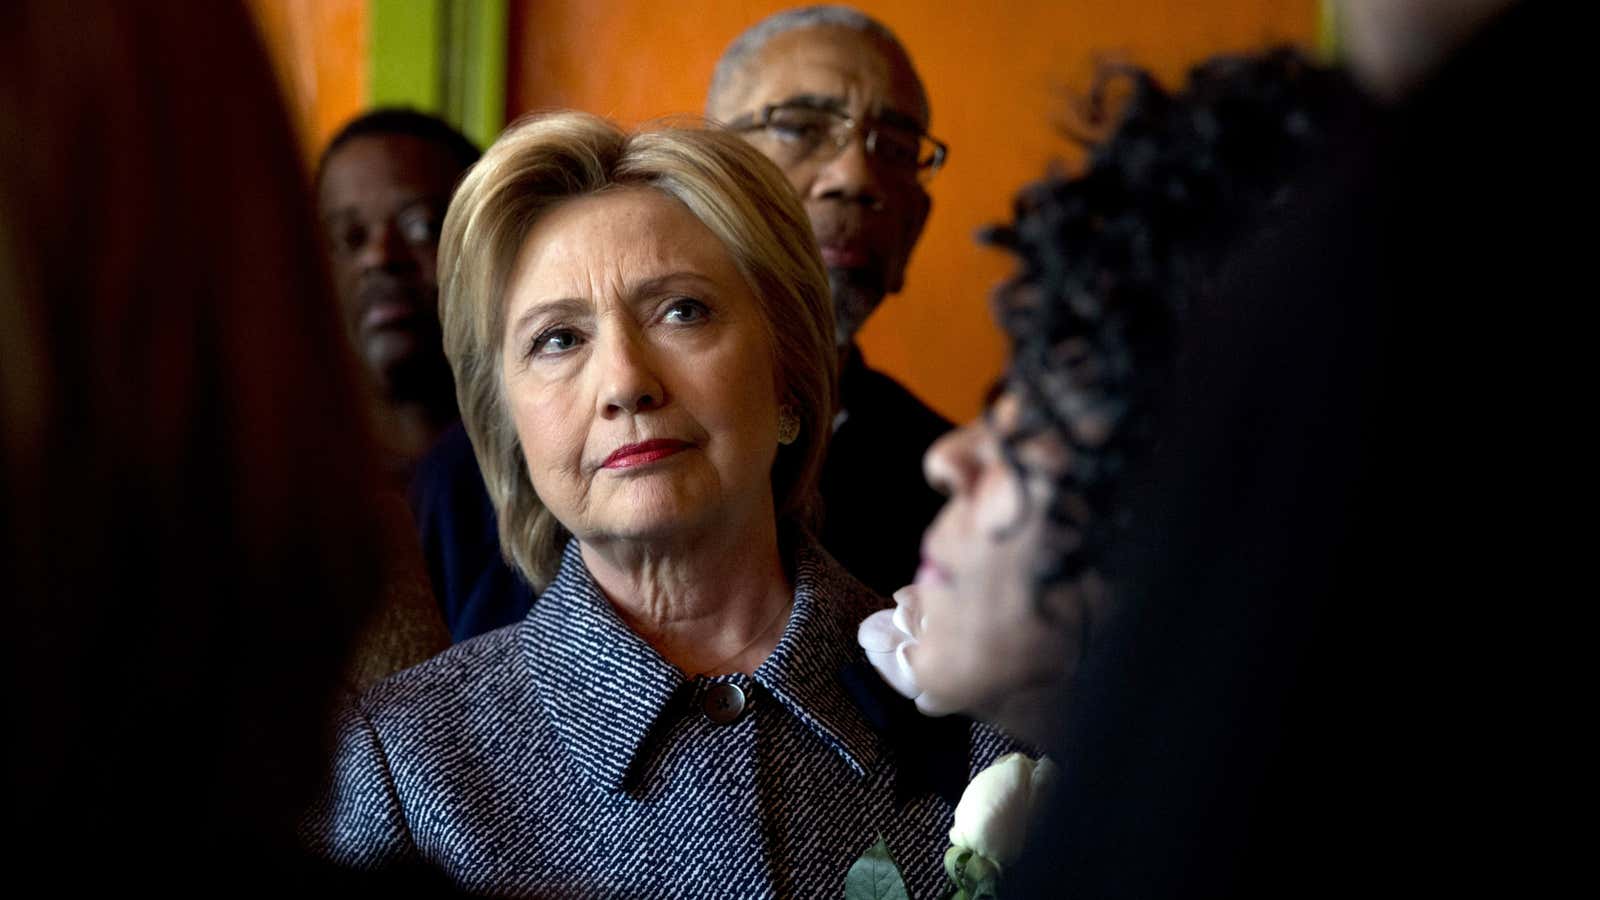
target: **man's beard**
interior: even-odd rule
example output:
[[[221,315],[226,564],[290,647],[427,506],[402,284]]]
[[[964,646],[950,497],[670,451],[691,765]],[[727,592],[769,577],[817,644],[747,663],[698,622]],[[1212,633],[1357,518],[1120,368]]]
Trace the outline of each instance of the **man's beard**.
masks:
[[[835,318],[836,344],[840,347],[848,346],[854,339],[856,333],[881,303],[885,295],[881,278],[874,278],[872,273],[862,270],[828,269],[828,276]]]

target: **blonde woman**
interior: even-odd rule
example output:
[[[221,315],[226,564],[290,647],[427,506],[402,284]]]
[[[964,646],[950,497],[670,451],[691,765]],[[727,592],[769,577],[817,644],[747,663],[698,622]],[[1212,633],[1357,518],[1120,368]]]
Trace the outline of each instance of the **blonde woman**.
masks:
[[[883,835],[917,897],[938,893],[951,801],[972,771],[1002,750],[994,733],[944,725],[935,737],[890,726],[900,710],[857,686],[856,622],[884,603],[843,571],[811,539],[816,481],[831,423],[836,371],[827,282],[803,209],[775,166],[731,133],[675,127],[630,135],[595,117],[569,113],[530,120],[507,132],[468,175],[449,208],[441,248],[441,316],[464,419],[498,513],[504,552],[541,592],[526,620],[468,642],[365,693],[343,719],[335,790],[313,825],[323,850],[336,861],[361,867],[431,864],[469,891],[554,896],[821,896],[839,893],[851,864]]]

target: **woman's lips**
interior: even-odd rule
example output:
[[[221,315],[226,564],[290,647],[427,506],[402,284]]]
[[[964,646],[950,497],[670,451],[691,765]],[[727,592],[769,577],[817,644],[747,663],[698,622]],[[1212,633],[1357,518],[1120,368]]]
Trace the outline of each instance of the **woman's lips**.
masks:
[[[611,469],[622,469],[647,465],[673,455],[691,446],[688,442],[670,439],[654,439],[638,443],[625,445],[612,452],[602,463],[602,468]]]

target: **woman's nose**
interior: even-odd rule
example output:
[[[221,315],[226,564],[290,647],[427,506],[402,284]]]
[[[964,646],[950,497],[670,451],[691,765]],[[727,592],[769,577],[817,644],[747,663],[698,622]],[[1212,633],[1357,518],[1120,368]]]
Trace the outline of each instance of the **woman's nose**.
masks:
[[[609,417],[624,414],[634,414],[662,406],[666,400],[665,389],[639,336],[629,328],[618,328],[610,335],[600,340],[596,361],[600,367],[601,387],[599,397],[602,416]]]
[[[936,490],[948,496],[958,494],[969,488],[974,482],[978,468],[977,447],[982,435],[983,423],[980,419],[946,433],[929,447],[924,456],[924,473],[929,484]]]

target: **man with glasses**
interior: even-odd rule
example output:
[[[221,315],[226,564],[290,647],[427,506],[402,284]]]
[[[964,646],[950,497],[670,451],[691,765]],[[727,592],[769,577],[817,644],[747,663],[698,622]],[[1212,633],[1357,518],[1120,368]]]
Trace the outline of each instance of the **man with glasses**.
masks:
[[[865,366],[854,335],[885,297],[903,289],[907,262],[926,222],[931,202],[924,186],[946,159],[947,147],[927,132],[930,104],[905,48],[884,25],[849,7],[813,6],[778,13],[754,25],[731,43],[716,66],[706,105],[707,114],[743,136],[781,167],[802,200],[813,225],[832,289],[841,367],[841,408],[821,483],[825,519],[821,543],[858,578],[885,596],[914,579],[922,532],[938,511],[941,501],[920,475],[923,452],[952,425],[888,377]]]

